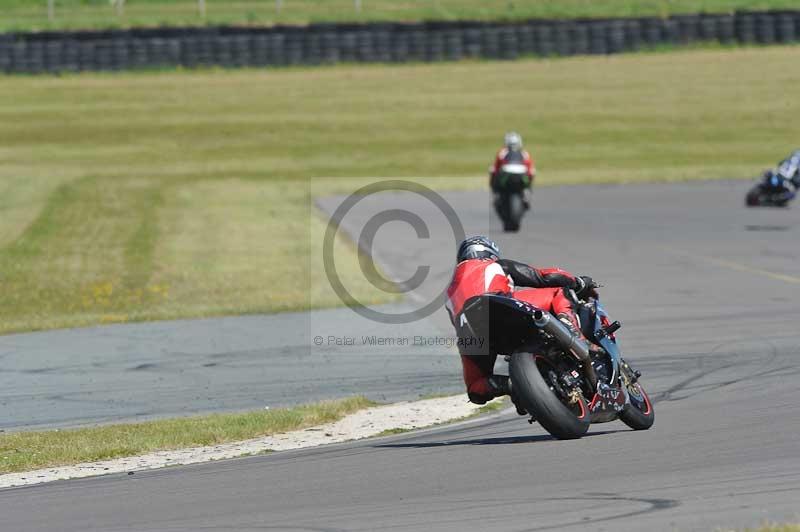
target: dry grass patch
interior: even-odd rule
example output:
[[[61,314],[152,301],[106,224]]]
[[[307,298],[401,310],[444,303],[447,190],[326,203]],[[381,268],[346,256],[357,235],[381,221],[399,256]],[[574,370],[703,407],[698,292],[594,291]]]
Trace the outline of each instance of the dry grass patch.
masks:
[[[352,191],[361,185],[387,177],[410,177],[439,190],[485,186],[485,172],[504,130],[519,129],[538,161],[540,184],[652,181],[751,177],[793,148],[786,139],[800,138],[800,123],[785,119],[800,112],[792,87],[800,85],[796,46],[730,51],[706,51],[512,62],[234,71],[4,78],[0,92],[0,332],[126,321],[304,309],[339,304],[324,280],[319,250],[325,223],[311,208],[311,196]],[[337,267],[363,302],[389,301],[392,297],[363,281],[352,245],[339,241]]]

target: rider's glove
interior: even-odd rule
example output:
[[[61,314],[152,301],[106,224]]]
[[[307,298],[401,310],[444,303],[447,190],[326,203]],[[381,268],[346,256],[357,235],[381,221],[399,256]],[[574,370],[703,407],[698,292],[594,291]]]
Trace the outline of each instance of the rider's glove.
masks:
[[[596,289],[598,286],[590,276],[581,276],[576,278],[576,286],[574,290],[578,298],[586,300],[589,297],[599,297]]]

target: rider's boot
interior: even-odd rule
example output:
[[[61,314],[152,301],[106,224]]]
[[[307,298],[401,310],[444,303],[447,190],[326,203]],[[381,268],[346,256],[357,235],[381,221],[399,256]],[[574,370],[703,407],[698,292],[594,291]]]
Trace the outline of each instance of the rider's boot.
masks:
[[[497,397],[510,394],[510,384],[509,377],[504,375],[497,375],[493,374],[487,378],[488,383],[494,397]]]
[[[508,376],[500,375],[492,375],[488,378],[489,386],[496,398],[503,395],[509,395],[519,415],[525,416],[527,413],[524,408],[520,405],[510,380]]]

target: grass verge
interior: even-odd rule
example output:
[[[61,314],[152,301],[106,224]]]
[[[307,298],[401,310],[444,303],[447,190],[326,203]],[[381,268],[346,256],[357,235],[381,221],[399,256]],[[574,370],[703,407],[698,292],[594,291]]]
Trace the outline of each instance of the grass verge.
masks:
[[[156,451],[211,445],[243,440],[306,428],[336,421],[354,412],[377,404],[359,396],[338,400],[328,401],[302,406],[234,414],[221,414],[150,421],[141,423],[111,425],[77,429],[11,433],[0,435],[0,474],[24,471],[54,466],[67,465],[140,455]]]
[[[376,437],[381,437],[401,434],[411,432],[417,429],[407,428],[398,427],[396,428],[388,429],[384,430],[379,433],[374,436]]]
[[[740,9],[796,9],[796,2],[789,0],[608,0],[599,1],[575,0],[509,2],[505,0],[425,0],[419,1],[369,0],[362,2],[360,11],[353,0],[287,0],[280,3],[254,0],[207,0],[205,15],[200,14],[196,0],[143,0],[125,3],[121,12],[116,9],[114,3],[82,0],[58,0],[53,20],[48,20],[47,3],[24,0],[0,0],[0,6],[3,16],[0,20],[0,29],[15,29],[92,28],[173,25],[237,24],[247,25],[300,24],[315,22],[419,21],[424,20],[517,20],[529,18],[553,18],[643,16],[665,16],[673,14],[708,12],[728,12]]]
[[[0,333],[112,322],[299,310],[337,305],[339,300],[325,281],[319,250],[326,223],[313,210],[312,196],[347,192],[378,179],[401,176],[440,189],[485,187],[484,173],[505,130],[519,129],[537,160],[539,184],[630,182],[750,177],[795,148],[786,139],[800,138],[800,122],[785,120],[800,110],[791,88],[800,84],[796,46],[536,60],[389,66],[381,65],[261,70],[75,75],[60,77],[7,77],[0,89]],[[376,303],[394,298],[364,281],[353,247],[341,240],[337,246],[337,269],[361,302]]]

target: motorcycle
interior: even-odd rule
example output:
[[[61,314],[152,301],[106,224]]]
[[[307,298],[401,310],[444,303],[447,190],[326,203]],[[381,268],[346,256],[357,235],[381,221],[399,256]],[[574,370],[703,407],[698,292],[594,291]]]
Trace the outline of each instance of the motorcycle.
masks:
[[[758,206],[786,207],[790,201],[794,199],[796,194],[788,185],[793,182],[785,178],[779,173],[768,171],[762,177],[761,181],[757,183],[748,191],[745,202],[747,207]]]
[[[519,230],[522,216],[528,208],[525,196],[531,185],[526,166],[519,163],[508,163],[501,167],[493,183],[493,189],[495,193],[494,207],[503,224],[504,231],[515,232]]]
[[[537,422],[557,439],[573,439],[582,437],[592,423],[603,423],[618,419],[634,430],[650,429],[654,421],[654,408],[639,380],[640,374],[621,357],[615,334],[621,326],[619,322],[611,322],[598,299],[577,302],[577,313],[584,336],[604,348],[605,354],[596,358],[590,355],[588,345],[553,315],[528,303],[505,295],[485,294],[469,299],[457,320],[459,337],[464,346],[475,346],[469,354],[503,354],[509,363],[512,399],[530,415],[530,423]]]

